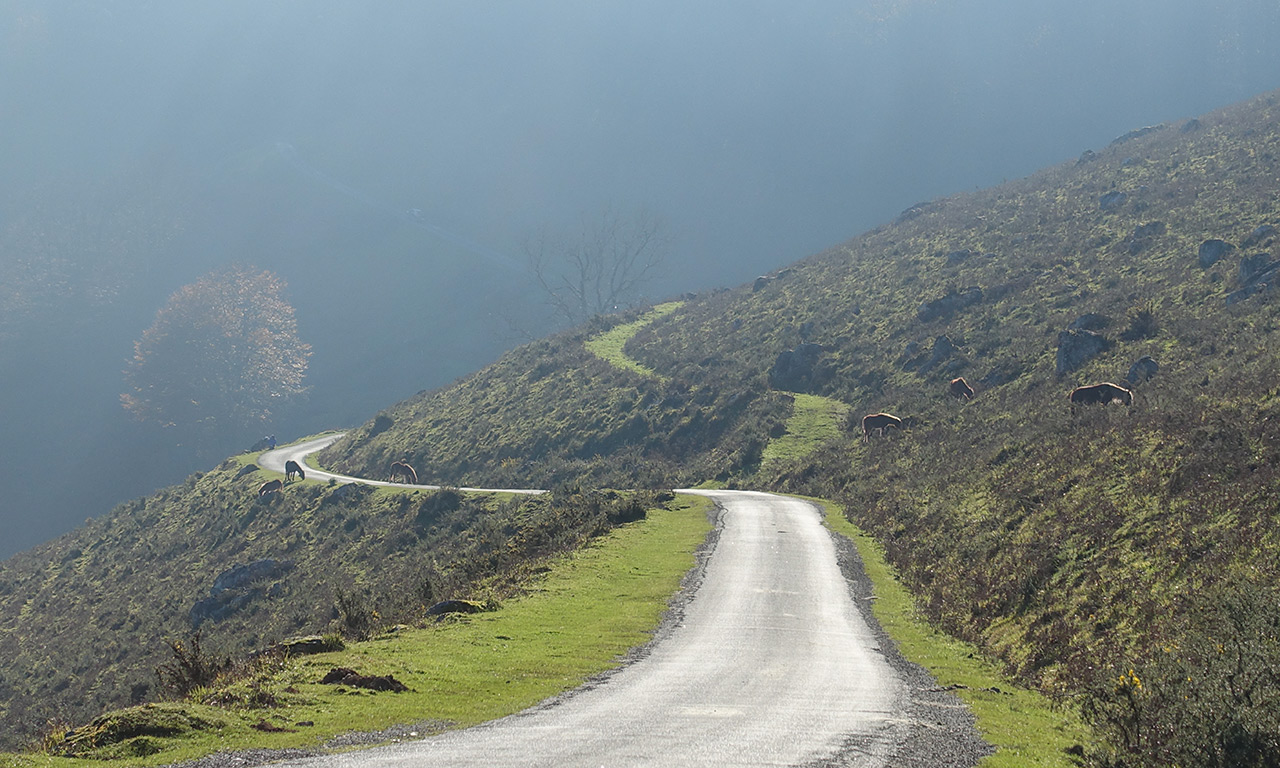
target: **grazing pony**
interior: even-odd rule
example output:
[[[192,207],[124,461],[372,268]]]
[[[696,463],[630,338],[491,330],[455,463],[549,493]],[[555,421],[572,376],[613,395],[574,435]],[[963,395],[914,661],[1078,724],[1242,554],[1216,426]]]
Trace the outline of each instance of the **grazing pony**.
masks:
[[[283,487],[283,482],[279,479],[276,479],[263,483],[258,490],[258,497],[261,498],[273,493],[279,492]]]
[[[866,415],[862,420],[863,441],[868,443],[873,430],[879,435],[885,435],[890,428],[903,429],[903,420],[886,412]]]
[[[288,481],[293,481],[296,475],[298,479],[305,480],[305,472],[299,463],[293,460],[288,460],[285,465],[285,473]]]
[[[1103,405],[1118,401],[1127,406],[1131,406],[1133,398],[1132,391],[1123,387],[1110,383],[1103,383],[1078,387],[1070,392],[1068,399],[1072,405],[1088,405],[1099,404]]]
[[[407,483],[417,485],[418,481],[415,469],[406,462],[396,461],[391,464],[389,479],[393,480],[398,477],[403,477]]]
[[[951,380],[949,386],[949,392],[951,396],[957,399],[968,401],[972,399],[975,393],[972,387],[967,383],[963,377],[958,377]]]

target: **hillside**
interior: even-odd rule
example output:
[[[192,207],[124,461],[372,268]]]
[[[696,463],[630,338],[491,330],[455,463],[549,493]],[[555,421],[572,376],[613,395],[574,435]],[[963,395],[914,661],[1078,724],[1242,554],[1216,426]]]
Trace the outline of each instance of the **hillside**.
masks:
[[[257,489],[270,475],[258,469],[246,454],[157,494],[131,502],[63,537],[0,564],[0,723],[0,749],[21,746],[49,722],[84,723],[105,708],[161,698],[155,669],[174,660],[167,641],[189,642],[194,630],[210,659],[240,658],[294,635],[328,632],[359,640],[390,625],[420,621],[429,605],[451,598],[504,599],[520,577],[536,571],[547,557],[569,551],[643,513],[652,498],[572,492],[535,496],[385,491],[362,485],[341,486],[309,481],[291,483],[281,492],[258,499]]]
[[[227,613],[200,626],[216,653],[242,653],[299,631],[359,630],[361,615],[416,617],[431,599],[482,593],[477,584],[583,542],[634,513],[632,501],[591,491],[601,487],[658,489],[704,482],[785,490],[834,499],[856,524],[876,537],[932,622],[998,658],[1013,676],[1086,713],[1109,740],[1090,757],[1098,765],[1195,764],[1249,764],[1230,756],[1265,753],[1280,735],[1277,529],[1280,445],[1275,235],[1280,219],[1280,108],[1272,94],[1201,118],[1140,130],[1022,181],[914,206],[893,222],[747,285],[609,318],[516,349],[476,374],[389,407],[318,456],[320,465],[349,474],[385,478],[392,461],[408,459],[424,483],[556,489],[535,499],[392,493],[306,483],[263,502],[252,492],[266,477],[235,459],[0,565],[0,712],[5,721],[27,727],[148,696],[168,638],[190,629],[196,605]],[[1136,381],[1133,405],[1070,407],[1065,396],[1075,385],[1123,379],[1144,355],[1159,364],[1154,377]],[[907,418],[907,429],[863,442],[858,420],[880,410]],[[947,383],[961,374],[978,390],[971,403],[949,397]],[[238,565],[261,568],[261,574],[229,590]]]
[[[1205,750],[1229,750],[1211,734],[1236,733],[1246,746],[1277,738],[1276,707],[1219,681],[1226,654],[1258,680],[1273,680],[1280,667],[1280,645],[1269,601],[1277,591],[1276,528],[1280,435],[1275,260],[1280,141],[1275,93],[1196,119],[1141,129],[1024,180],[914,206],[890,224],[738,289],[688,298],[678,309],[637,329],[623,352],[660,379],[608,364],[584,351],[583,341],[632,315],[516,350],[478,374],[388,409],[327,452],[322,461],[345,472],[380,471],[393,457],[410,456],[423,476],[457,482],[667,484],[711,479],[834,497],[882,543],[933,619],[950,632],[981,644],[1022,679],[1091,712],[1118,754],[1162,754],[1191,762],[1167,737],[1172,732],[1204,734]],[[821,395],[848,406],[853,416],[845,433],[804,457],[761,464],[763,445],[782,432],[793,399],[779,389]],[[1124,379],[1144,355],[1158,363],[1155,378],[1136,377],[1134,404],[1070,408],[1066,396],[1075,385]],[[863,444],[856,419],[879,410],[910,418],[907,432]],[[967,405],[947,395],[947,381],[965,375],[978,392]]]

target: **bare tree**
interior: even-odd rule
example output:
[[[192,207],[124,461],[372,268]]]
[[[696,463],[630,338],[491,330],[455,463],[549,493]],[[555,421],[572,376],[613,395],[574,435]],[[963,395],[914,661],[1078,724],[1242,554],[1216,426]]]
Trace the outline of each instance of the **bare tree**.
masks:
[[[571,325],[601,314],[606,314],[628,306],[641,298],[643,287],[656,276],[664,261],[669,243],[660,220],[643,208],[630,217],[623,217],[609,206],[596,217],[583,216],[582,229],[577,238],[542,233],[526,242],[524,248],[530,269],[556,314]]]

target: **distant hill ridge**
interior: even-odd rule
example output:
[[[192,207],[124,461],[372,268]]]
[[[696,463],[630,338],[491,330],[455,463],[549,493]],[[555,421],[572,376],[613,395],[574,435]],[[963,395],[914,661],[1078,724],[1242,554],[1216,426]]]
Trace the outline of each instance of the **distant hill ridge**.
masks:
[[[691,297],[638,329],[622,352],[655,376],[619,368],[587,350],[585,341],[644,312],[606,318],[514,350],[480,372],[387,408],[317,457],[328,470],[382,477],[393,460],[408,459],[423,482],[504,487],[670,487],[710,480],[835,498],[859,525],[879,538],[926,613],[949,632],[978,643],[1024,680],[1062,698],[1105,704],[1119,669],[1173,669],[1159,641],[1201,631],[1187,616],[1209,616],[1198,595],[1227,595],[1245,577],[1265,595],[1276,586],[1280,393],[1275,383],[1280,304],[1270,286],[1279,218],[1280,136],[1275,93],[1195,119],[1139,131],[1023,180],[911,207],[893,222],[745,286]],[[157,497],[195,510],[242,510],[165,548],[111,552],[114,531],[157,504],[138,501],[48,546],[6,562],[0,576],[0,651],[22,653],[14,633],[108,598],[115,586],[102,581],[91,595],[34,592],[69,569],[83,569],[86,551],[123,561],[161,563],[186,550],[208,552],[207,576],[230,568],[240,553],[215,546],[245,513],[224,486],[197,479]],[[850,425],[818,448],[763,459],[770,442],[786,433],[797,391],[847,405]],[[1065,396],[1074,385],[1121,380],[1143,356],[1159,364],[1154,378],[1133,383],[1134,404],[1070,408]],[[908,430],[864,443],[856,420],[881,410],[909,419]],[[279,528],[330,507],[318,489],[312,507],[261,516]],[[16,667],[0,670],[0,701],[14,701],[19,687]],[[964,404],[947,394],[949,379],[963,375],[977,392]],[[76,675],[93,675],[97,648],[84,654]],[[389,540],[384,557],[403,558],[410,551]],[[102,627],[95,642],[111,644],[112,628]],[[56,673],[42,690],[56,701]]]

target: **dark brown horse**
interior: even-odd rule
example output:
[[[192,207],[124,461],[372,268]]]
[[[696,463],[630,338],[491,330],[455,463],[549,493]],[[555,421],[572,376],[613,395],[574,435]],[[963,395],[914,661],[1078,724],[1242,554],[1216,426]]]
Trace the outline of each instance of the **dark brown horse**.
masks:
[[[305,472],[299,463],[293,460],[288,460],[285,465],[286,480],[293,481],[295,476],[299,479],[305,480]]]
[[[867,414],[862,420],[863,440],[868,443],[872,430],[879,435],[885,435],[890,428],[902,429],[903,425],[902,419],[887,413]]]
[[[963,377],[958,377],[950,381],[949,388],[949,392],[952,397],[966,401],[973,399],[975,393],[972,387],[966,381]]]
[[[283,483],[280,479],[276,479],[263,483],[258,490],[258,497],[261,498],[273,493],[279,492],[283,487]]]
[[[404,478],[407,483],[417,485],[418,481],[415,469],[406,462],[396,461],[391,464],[389,479],[394,480],[398,477]]]
[[[1092,385],[1078,387],[1071,391],[1068,397],[1071,405],[1088,405],[1099,404],[1103,405],[1118,401],[1127,406],[1131,406],[1133,398],[1132,391],[1123,387],[1110,383],[1105,382]]]

